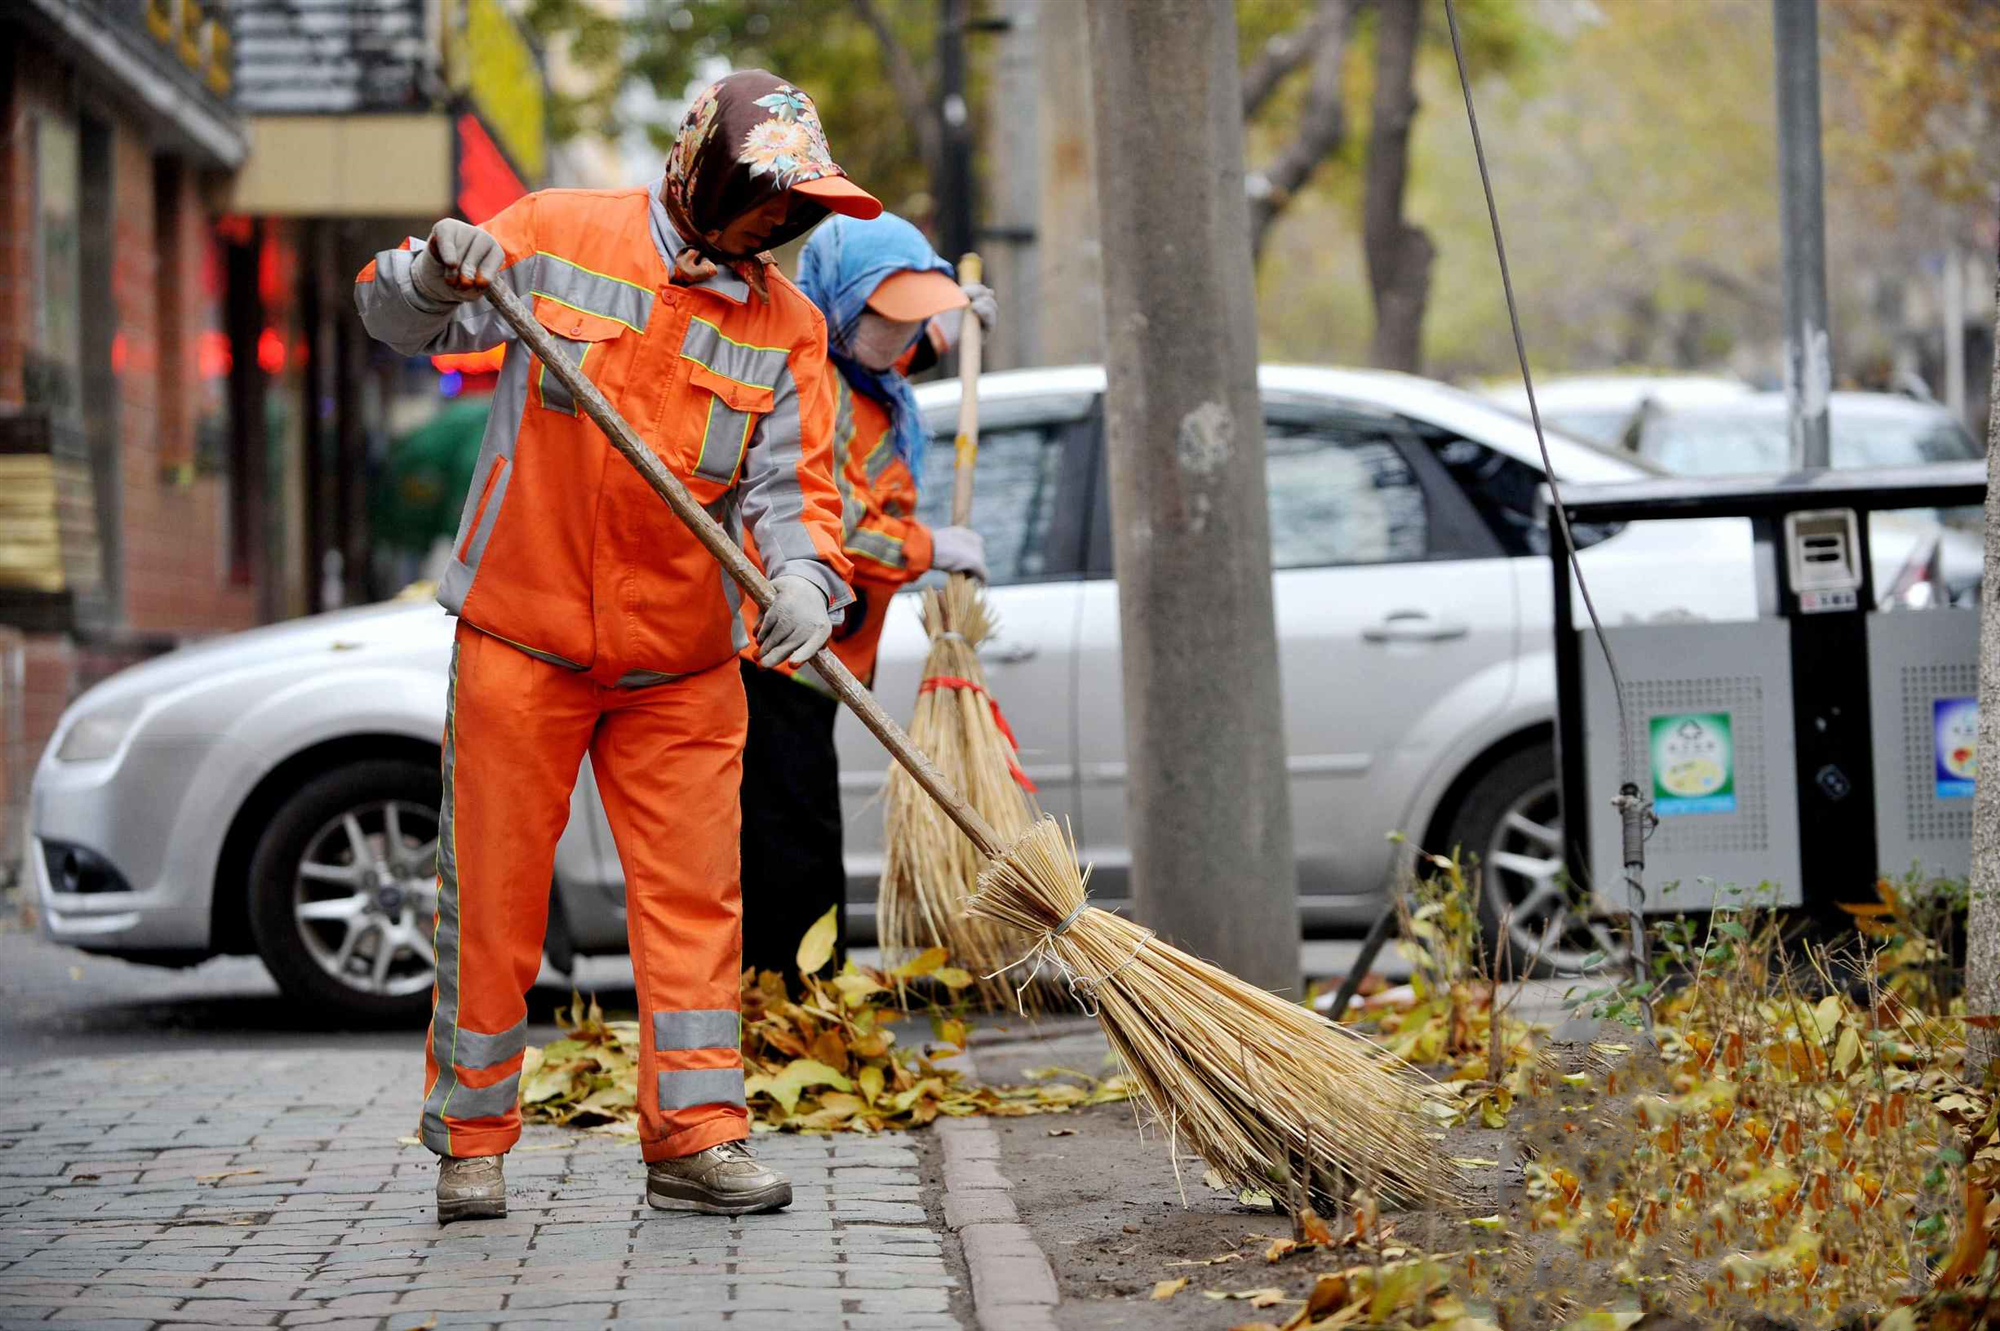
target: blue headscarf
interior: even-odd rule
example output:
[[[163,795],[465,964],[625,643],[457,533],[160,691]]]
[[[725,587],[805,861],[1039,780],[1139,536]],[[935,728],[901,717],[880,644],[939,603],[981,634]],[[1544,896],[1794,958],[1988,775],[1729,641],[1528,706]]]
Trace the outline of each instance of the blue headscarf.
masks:
[[[882,404],[889,412],[894,448],[920,486],[928,437],[909,381],[895,370],[875,371],[851,358],[851,340],[869,299],[883,279],[903,270],[936,271],[955,277],[954,266],[937,254],[915,226],[900,217],[887,213],[865,221],[839,214],[814,231],[801,255],[798,285],[827,318],[830,357],[853,389]]]

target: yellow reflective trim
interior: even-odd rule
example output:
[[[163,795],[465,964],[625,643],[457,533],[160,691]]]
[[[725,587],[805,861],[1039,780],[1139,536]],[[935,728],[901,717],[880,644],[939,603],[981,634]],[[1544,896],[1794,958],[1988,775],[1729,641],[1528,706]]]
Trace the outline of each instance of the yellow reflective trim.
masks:
[[[531,289],[531,295],[545,299],[581,314],[596,318],[603,318],[619,324],[634,332],[643,334],[644,330],[626,320],[614,315],[588,309],[565,300],[551,293],[538,289]]]
[[[651,288],[643,284],[597,271],[568,258],[543,250],[537,250],[538,255],[556,260],[587,274],[634,288],[651,298],[655,293]]]
[[[764,346],[738,341],[729,337],[721,331],[719,327],[710,321],[699,316],[693,316],[690,322],[703,324],[714,332],[719,339],[732,345],[755,351],[784,353],[789,355],[790,346]]]
[[[573,399],[570,407],[566,410],[559,406],[551,406],[546,395],[547,362],[543,361],[540,367],[537,383],[537,390],[545,409],[554,410],[574,417],[578,415],[578,409]],[[579,373],[582,373],[591,343],[584,343],[582,352],[578,356],[576,364]],[[568,388],[558,379],[558,384],[567,394]]]

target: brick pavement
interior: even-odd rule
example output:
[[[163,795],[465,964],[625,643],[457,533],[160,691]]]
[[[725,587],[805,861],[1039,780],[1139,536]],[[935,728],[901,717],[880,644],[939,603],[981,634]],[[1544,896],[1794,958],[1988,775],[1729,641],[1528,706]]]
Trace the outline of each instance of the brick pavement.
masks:
[[[796,1202],[786,1214],[733,1219],[655,1212],[643,1204],[636,1144],[605,1135],[532,1128],[509,1160],[510,1218],[438,1228],[432,1215],[433,1157],[398,1140],[412,1133],[422,1054],[310,1051],[81,1058],[10,1067],[0,1115],[0,1328],[65,1326],[147,1331],[176,1327],[286,1326],[326,1331],[403,1331],[417,1327],[591,1328],[770,1328],[774,1331],[959,1331],[968,1302],[952,1267],[957,1253],[925,1206],[917,1151],[907,1137],[759,1137],[759,1153],[793,1177]]]

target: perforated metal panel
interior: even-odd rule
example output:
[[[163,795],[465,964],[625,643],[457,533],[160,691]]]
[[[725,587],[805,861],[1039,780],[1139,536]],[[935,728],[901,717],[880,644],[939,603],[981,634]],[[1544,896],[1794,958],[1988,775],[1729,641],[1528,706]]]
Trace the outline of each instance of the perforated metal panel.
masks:
[[[1593,638],[1582,634],[1592,884],[1607,906],[1629,908],[1623,880],[1620,821],[1610,803],[1628,772],[1650,796],[1655,794],[1655,727],[1691,720],[1722,732],[1726,754],[1715,795],[1659,801],[1664,816],[1647,845],[1646,902],[1647,911],[1700,910],[1735,900],[1724,892],[1730,886],[1770,904],[1793,905],[1801,901],[1788,625],[1780,620],[1731,623],[1632,625],[1606,629],[1625,681],[1630,729],[1621,766],[1619,714],[1610,676]]]
[[[1956,779],[1949,737],[1961,700],[1975,699],[1978,691],[1977,643],[1979,614],[1971,609],[1875,612],[1868,616],[1871,718],[1876,767],[1876,819],[1882,873],[1900,875],[1915,867],[1930,875],[1961,877],[1968,874],[1973,801],[1969,781]]]

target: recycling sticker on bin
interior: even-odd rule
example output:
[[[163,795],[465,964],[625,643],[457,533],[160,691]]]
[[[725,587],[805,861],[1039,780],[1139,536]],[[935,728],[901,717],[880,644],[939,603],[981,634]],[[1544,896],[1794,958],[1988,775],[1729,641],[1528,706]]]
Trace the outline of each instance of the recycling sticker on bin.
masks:
[[[1733,814],[1737,809],[1731,715],[1719,712],[1652,716],[1650,723],[1650,747],[1654,808],[1661,817],[1701,814]]]
[[[1974,795],[1977,772],[1977,737],[1979,717],[1976,697],[1947,697],[1933,699],[1935,796],[1940,799],[1970,798]]]

